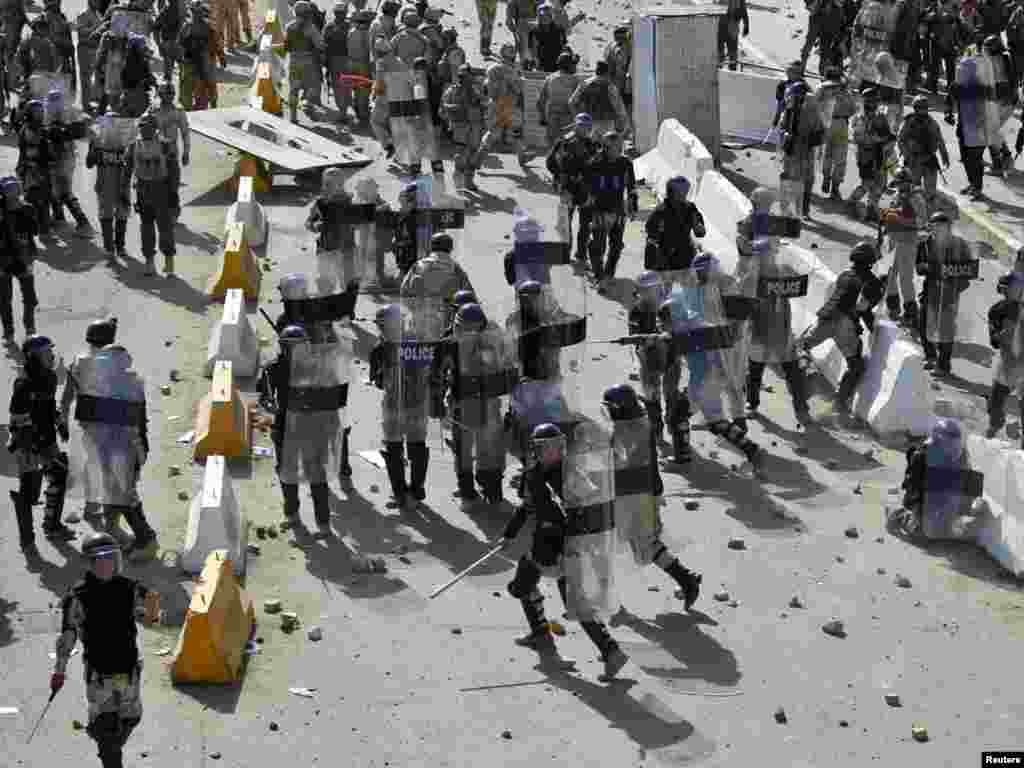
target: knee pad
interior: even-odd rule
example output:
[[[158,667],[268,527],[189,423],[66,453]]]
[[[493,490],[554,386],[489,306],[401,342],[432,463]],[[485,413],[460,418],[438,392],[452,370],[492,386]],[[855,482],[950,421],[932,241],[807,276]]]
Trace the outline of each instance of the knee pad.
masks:
[[[866,369],[866,363],[862,355],[856,355],[848,358],[846,360],[849,372],[854,376],[861,376]]]
[[[91,738],[96,741],[101,752],[107,749],[118,749],[124,744],[121,740],[122,721],[117,712],[106,712],[99,715],[87,726],[86,731]]]
[[[728,437],[730,430],[733,426],[729,421],[722,419],[708,424],[708,431],[717,437]]]
[[[510,595],[518,599],[527,599],[536,589],[540,581],[541,573],[539,566],[526,556],[521,556],[513,579],[508,585],[508,591]]]

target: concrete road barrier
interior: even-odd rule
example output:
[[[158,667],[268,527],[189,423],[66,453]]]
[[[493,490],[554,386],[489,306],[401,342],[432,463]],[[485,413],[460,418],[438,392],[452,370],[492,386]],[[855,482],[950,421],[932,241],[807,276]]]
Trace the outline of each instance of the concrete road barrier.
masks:
[[[251,415],[249,407],[241,398],[234,385],[231,361],[220,361],[215,365],[211,390],[200,402],[194,427],[195,434],[194,457],[197,461],[216,455],[232,458],[249,457],[251,449]]]
[[[713,169],[715,163],[710,153],[700,140],[675,119],[667,119],[660,125],[656,147],[635,160],[634,167],[637,178],[645,179],[660,201],[664,194],[666,182],[674,176],[683,175],[689,179],[693,190],[697,191],[701,179],[705,172]]]
[[[258,339],[245,311],[243,290],[239,289],[229,289],[226,294],[224,310],[221,318],[214,327],[209,341],[205,371],[206,378],[211,378],[217,363],[223,361],[232,362],[233,374],[243,378],[256,377],[260,367],[260,355]]]
[[[220,267],[216,273],[211,276],[207,286],[207,294],[214,299],[224,299],[229,289],[241,289],[247,300],[258,300],[261,281],[261,271],[252,254],[245,233],[245,226],[237,221],[229,228],[223,250]]]
[[[214,455],[207,459],[201,488],[191,501],[181,561],[183,570],[188,573],[199,573],[210,554],[217,550],[224,550],[231,562],[236,577],[244,574],[246,565],[246,524],[223,456]]]
[[[251,176],[244,176],[239,178],[236,202],[229,207],[226,215],[225,226],[225,231],[229,231],[236,222],[243,224],[246,242],[252,247],[260,247],[266,243],[268,228],[268,224],[265,210],[261,204],[256,200],[254,187],[255,179]]]
[[[1017,449],[1016,444],[1003,440],[992,440],[973,434],[968,436],[967,446],[972,468],[982,472],[984,476],[984,497],[992,513],[979,530],[977,541],[1002,567],[1018,578],[1024,577],[1024,451]]]

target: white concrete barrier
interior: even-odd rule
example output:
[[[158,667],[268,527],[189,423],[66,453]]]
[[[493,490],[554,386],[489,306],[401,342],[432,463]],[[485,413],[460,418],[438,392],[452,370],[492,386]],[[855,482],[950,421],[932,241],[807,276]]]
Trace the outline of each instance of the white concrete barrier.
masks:
[[[200,573],[208,555],[216,549],[226,550],[233,566],[234,573],[239,576],[245,572],[247,529],[223,456],[211,456],[207,458],[201,491],[191,500],[182,559],[182,568],[188,573]]]
[[[1015,445],[1003,440],[991,440],[973,434],[968,436],[967,446],[972,468],[982,472],[984,476],[984,497],[988,503],[991,514],[979,531],[977,541],[998,563],[1017,578],[1024,577],[1024,451],[1016,449]]]
[[[868,364],[854,403],[855,414],[863,419],[879,434],[906,433],[921,435],[929,433],[934,419],[934,393],[930,385],[930,378],[923,368],[924,356],[920,348],[909,341],[899,327],[891,321],[878,319],[868,345]]]
[[[242,289],[229,289],[226,293],[222,319],[216,323],[211,334],[205,368],[205,376],[211,379],[216,363],[228,360],[232,365],[233,374],[242,378],[253,377],[257,375],[260,365],[260,354],[257,336],[244,309]]]
[[[729,244],[721,246],[731,251],[732,260],[739,258],[736,246],[737,224],[752,212],[752,206],[748,198],[737,188],[717,171],[709,170],[702,175],[700,184],[693,201],[704,216],[705,222],[709,223],[709,215],[713,211],[714,227]],[[720,253],[710,246],[707,238],[701,244],[721,258]]]
[[[240,176],[239,181],[237,199],[228,209],[225,222],[225,231],[229,231],[236,222],[243,224],[246,240],[251,247],[260,247],[266,243],[268,226],[265,211],[261,204],[256,200],[253,186],[254,181],[252,176]]]
[[[660,201],[664,195],[666,182],[674,176],[681,175],[686,176],[691,182],[691,199],[699,191],[700,181],[705,172],[713,169],[714,163],[711,154],[698,138],[675,119],[667,119],[659,127],[657,146],[634,161],[634,170],[638,179],[645,179],[648,185],[655,193]]]

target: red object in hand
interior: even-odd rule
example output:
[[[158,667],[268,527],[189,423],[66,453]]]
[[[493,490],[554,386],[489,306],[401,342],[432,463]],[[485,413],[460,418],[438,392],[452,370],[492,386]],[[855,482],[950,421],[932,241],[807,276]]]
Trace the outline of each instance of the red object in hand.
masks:
[[[53,694],[56,694],[63,686],[65,682],[65,675],[61,673],[53,673],[51,677],[50,687]]]
[[[340,74],[336,78],[340,83],[349,85],[350,87],[359,88],[364,88],[368,89],[373,87],[374,81],[367,77],[358,75]]]

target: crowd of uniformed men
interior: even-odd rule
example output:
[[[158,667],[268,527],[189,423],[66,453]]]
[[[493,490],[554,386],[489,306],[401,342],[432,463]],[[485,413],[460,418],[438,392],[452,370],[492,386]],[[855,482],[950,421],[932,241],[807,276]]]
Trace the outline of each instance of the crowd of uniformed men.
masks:
[[[698,244],[706,229],[685,177],[672,178],[645,225],[644,265],[620,343],[636,348],[640,391],[624,383],[604,390],[598,415],[582,396],[582,343],[588,341],[584,282],[558,273],[586,269],[602,292],[615,276],[627,220],[638,210],[636,182],[622,146],[630,131],[631,55],[628,27],[620,27],[592,78],[579,78],[567,38],[574,22],[559,1],[507,3],[507,23],[515,36],[477,84],[454,29],[442,27],[443,13],[423,2],[403,7],[390,0],[371,12],[362,0],[336,4],[330,20],[309,0],[298,0],[286,32],[292,121],[303,95],[308,109],[320,106],[325,79],[346,126],[352,109],[409,177],[392,212],[368,175],[347,189],[345,172],[329,169],[306,224],[318,239],[314,274],[290,274],[279,283],[285,310],[276,323],[281,353],[263,371],[260,403],[275,415],[273,432],[286,526],[301,533],[299,485],[309,484],[319,539],[331,536],[329,482],[351,483],[347,407],[353,359],[351,322],[358,294],[371,290],[395,297],[375,314],[380,338],[370,357],[370,380],[381,391],[382,452],[395,507],[424,502],[430,458],[443,426],[453,449],[457,493],[468,512],[503,503],[506,456],[510,451],[523,465],[513,485],[522,500],[497,543],[504,550],[532,515],[537,523],[508,591],[521,602],[530,632],[518,642],[559,667],[573,666],[554,647],[560,624],[547,619],[538,587],[542,574],[554,575],[567,611],[598,647],[610,679],[627,661],[605,624],[619,604],[611,587],[616,545],[626,543],[637,566],[656,564],[675,580],[687,609],[698,599],[701,576],[684,567],[661,541],[659,451],[667,433],[673,462],[691,462],[690,420],[699,410],[710,432],[735,448],[756,475],[763,471],[764,450],[748,437],[747,416],[757,412],[766,367],[781,368],[799,421],[809,427],[809,351],[831,338],[847,361],[834,405],[845,416],[866,366],[861,339],[884,295],[889,314],[917,328],[936,373],[950,375],[960,293],[977,273],[977,258],[935,206],[936,153],[949,160],[924,96],[904,118],[901,97],[925,64],[944,65],[964,163],[977,163],[988,145],[998,168],[1009,151],[1002,145],[972,143],[972,130],[1016,100],[1018,66],[1002,52],[991,5],[920,10],[904,30],[911,3],[815,4],[803,61],[794,62],[778,92],[783,164],[779,195],[761,187],[752,194],[753,212],[737,225],[738,268],[731,272]],[[17,174],[0,180],[4,245],[0,308],[5,342],[13,345],[12,280],[18,278],[24,303],[24,364],[13,387],[10,448],[19,463],[19,488],[11,493],[23,552],[36,559],[32,513],[46,479],[43,533],[61,542],[76,536],[62,518],[69,476],[81,487],[87,515],[102,529],[82,546],[93,567],[66,599],[52,688],[60,691],[72,647],[85,642],[90,732],[105,768],[122,766],[122,748],[141,715],[133,606],[139,596],[155,616],[153,595],[120,573],[122,553],[143,561],[157,554],[156,533],[147,521],[136,485],[148,452],[145,387],[109,318],[91,323],[60,400],[53,342],[36,333],[32,261],[68,208],[82,237],[94,232],[71,188],[78,140],[89,136],[86,166],[95,170],[103,246],[112,264],[125,259],[125,230],[132,209],[139,213],[143,256],[151,274],[158,247],[172,275],[181,168],[190,162],[189,129],[170,82],[177,67],[182,108],[217,106],[216,64],[251,31],[246,1],[160,5],[92,3],[72,26],[50,0],[23,40],[20,1],[3,6],[5,85],[21,97],[10,118],[20,137]],[[504,264],[508,298],[487,312],[457,260],[464,211],[431,192],[443,135],[457,145],[456,176],[468,191],[485,154],[504,139],[524,162],[524,70],[547,71],[537,104],[551,143],[545,160],[560,204],[553,238],[527,212],[519,211]],[[807,268],[780,239],[794,236],[809,208],[817,148],[824,144],[823,191],[837,198],[843,180],[851,118],[861,180],[853,200],[868,195],[868,214],[880,220],[879,240],[859,242],[809,330],[794,328],[791,300],[807,294]],[[944,482],[942,495],[927,487],[936,469],[970,478],[958,425],[942,419],[924,448],[908,454],[906,526],[932,536],[968,538],[977,522],[977,488],[968,481]],[[1000,355],[990,403],[990,436],[1003,427],[1007,397],[1024,382],[1023,253],[990,314],[992,343]],[[743,1],[730,3],[718,41],[734,60],[739,23],[749,26]],[[943,35],[948,24],[983,47],[949,64]],[[820,46],[827,79],[815,93],[802,77],[812,45]],[[478,0],[481,52],[490,58],[495,0]],[[896,146],[902,154],[893,206],[878,211]],[[887,234],[895,256],[888,280],[873,273]],[[149,34],[164,58],[162,84],[149,67]],[[98,627],[120,625],[113,645],[97,643]],[[853,77],[846,81],[837,68],[849,54]],[[94,127],[71,106],[76,92]]]

